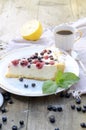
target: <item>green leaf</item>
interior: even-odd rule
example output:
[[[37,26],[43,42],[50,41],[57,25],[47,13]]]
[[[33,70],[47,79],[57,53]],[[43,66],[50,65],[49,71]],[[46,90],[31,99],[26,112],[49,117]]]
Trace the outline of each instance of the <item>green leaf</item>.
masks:
[[[78,82],[80,78],[73,73],[69,72],[65,72],[63,73],[62,71],[58,71],[57,75],[56,73],[55,81],[49,80],[48,80],[43,83],[42,90],[44,94],[48,94],[55,93],[58,87],[66,89]]]
[[[42,88],[43,93],[46,94],[47,93],[48,94],[57,92],[56,91],[58,86],[57,85],[55,82],[56,81],[48,80],[44,82]]]
[[[61,79],[63,72],[60,70],[59,70],[56,75],[55,80],[58,85],[60,79]]]
[[[64,88],[69,88],[67,87],[71,86],[79,81],[80,78],[73,73],[69,72],[67,72],[63,73],[63,74],[60,78],[58,84],[58,86]]]

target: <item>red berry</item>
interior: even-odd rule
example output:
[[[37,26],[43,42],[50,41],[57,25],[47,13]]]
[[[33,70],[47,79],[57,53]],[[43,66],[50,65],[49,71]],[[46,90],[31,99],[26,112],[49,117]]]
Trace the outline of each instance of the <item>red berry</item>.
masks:
[[[40,69],[43,67],[44,63],[42,62],[37,62],[36,65],[37,68]]]
[[[46,60],[50,57],[47,55],[43,57],[45,58],[43,59],[47,59]]]
[[[15,67],[16,66],[19,64],[19,60],[13,60],[12,63]]]
[[[50,61],[50,65],[54,65],[56,63],[54,61]]]
[[[26,60],[22,60],[20,64],[23,66],[27,66],[28,65],[28,61]]]
[[[43,53],[46,53],[47,52],[46,48],[44,51],[43,49]]]
[[[36,64],[38,61],[38,59],[36,59],[31,63]]]

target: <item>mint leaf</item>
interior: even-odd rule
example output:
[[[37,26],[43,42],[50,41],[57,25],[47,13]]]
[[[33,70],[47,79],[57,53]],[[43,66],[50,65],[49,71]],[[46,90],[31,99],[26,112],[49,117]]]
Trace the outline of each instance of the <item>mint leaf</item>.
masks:
[[[43,93],[46,94],[47,93],[48,94],[57,92],[56,91],[58,86],[57,86],[56,82],[51,80],[48,80],[44,82],[42,88]]]
[[[59,87],[65,88],[69,88],[67,87],[71,86],[79,81],[80,78],[73,73],[69,72],[64,72],[66,73],[63,73],[61,77],[59,79],[58,83],[57,83]]]
[[[57,84],[58,84],[58,83],[62,76],[63,72],[60,70],[59,70],[56,75],[55,80]]]
[[[66,89],[79,81],[80,78],[73,73],[69,72],[65,72],[63,73],[62,71],[58,71],[57,75],[56,73],[55,81],[49,80],[48,80],[43,83],[42,90],[44,94],[48,94],[55,93],[58,87]]]

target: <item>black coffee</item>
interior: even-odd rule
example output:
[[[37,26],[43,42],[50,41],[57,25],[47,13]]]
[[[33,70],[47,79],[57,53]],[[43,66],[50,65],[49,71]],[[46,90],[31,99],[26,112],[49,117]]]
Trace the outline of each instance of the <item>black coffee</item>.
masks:
[[[74,33],[68,30],[62,30],[55,33],[58,33],[56,34],[65,35],[70,35]]]

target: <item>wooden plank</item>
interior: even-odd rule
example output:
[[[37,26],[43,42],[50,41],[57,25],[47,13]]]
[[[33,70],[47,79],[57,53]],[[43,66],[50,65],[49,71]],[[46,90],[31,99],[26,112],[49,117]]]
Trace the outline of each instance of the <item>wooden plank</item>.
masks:
[[[68,99],[66,98],[61,98],[58,96],[50,96],[48,97],[43,97],[33,98],[29,98],[29,110],[28,121],[27,128],[29,129],[38,130],[42,129],[40,130],[49,130],[47,129],[52,130],[52,129],[54,130],[55,128],[59,128],[61,130],[81,130],[81,128],[80,123],[85,122],[85,114],[82,112],[77,112],[76,108],[75,110],[71,110],[71,105],[75,104],[77,106],[83,106],[83,105],[85,102],[85,97],[82,97],[82,103],[81,105],[77,105],[75,102],[75,101],[72,97]],[[51,104],[55,106],[62,106],[63,110],[63,112],[57,112],[49,111],[48,112],[47,107],[50,103]],[[50,123],[49,120],[50,115],[54,115],[56,120],[56,122],[54,123]]]
[[[0,112],[0,123],[2,123],[2,126],[3,130],[11,129],[9,130],[11,130],[13,125],[16,125],[19,129],[20,125],[19,123],[21,119],[22,121],[23,119],[25,126],[21,129],[24,130],[25,130],[27,126],[27,120],[28,110],[27,112],[28,108],[28,98],[26,97],[22,97],[14,95],[12,96],[13,104],[5,103],[5,105],[4,105],[7,111],[8,112],[4,113]],[[2,117],[3,117],[6,116],[7,118],[7,122],[5,123],[2,122]]]

